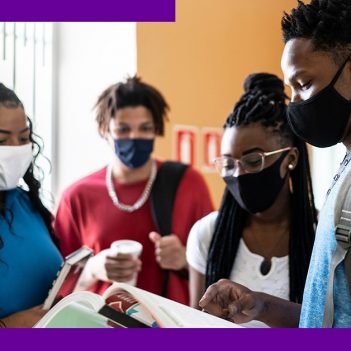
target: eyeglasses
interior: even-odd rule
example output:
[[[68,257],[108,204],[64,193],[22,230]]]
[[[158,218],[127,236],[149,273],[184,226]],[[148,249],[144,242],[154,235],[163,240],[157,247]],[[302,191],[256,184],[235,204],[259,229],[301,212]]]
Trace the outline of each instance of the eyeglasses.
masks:
[[[244,155],[239,159],[234,158],[229,156],[222,156],[215,159],[214,162],[215,166],[221,177],[233,176],[239,164],[243,170],[247,173],[256,173],[262,171],[264,168],[265,162],[265,158],[291,149],[291,147],[287,147],[281,149],[269,152],[254,152]]]

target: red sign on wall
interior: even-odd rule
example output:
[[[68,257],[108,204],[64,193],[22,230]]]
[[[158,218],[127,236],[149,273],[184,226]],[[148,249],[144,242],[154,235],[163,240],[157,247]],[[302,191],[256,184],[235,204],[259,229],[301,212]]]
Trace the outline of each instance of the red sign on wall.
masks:
[[[202,131],[203,156],[203,167],[208,171],[215,171],[214,163],[213,162],[216,157],[220,156],[221,141],[222,135],[222,129],[218,128],[203,128]]]
[[[175,159],[180,162],[194,166],[195,162],[196,142],[196,132],[197,132],[196,128],[189,126],[176,126],[174,131],[175,141],[174,151],[175,149]]]

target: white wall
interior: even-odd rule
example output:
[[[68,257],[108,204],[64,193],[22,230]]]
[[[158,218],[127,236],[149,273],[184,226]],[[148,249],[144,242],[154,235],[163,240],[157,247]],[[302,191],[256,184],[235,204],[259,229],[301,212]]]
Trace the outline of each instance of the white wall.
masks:
[[[62,190],[79,178],[104,166],[108,161],[111,154],[106,144],[98,135],[94,117],[93,107],[99,94],[110,85],[136,73],[136,23],[57,23],[54,28],[54,66],[54,106],[54,144],[52,161],[53,165],[53,193],[58,201]]]
[[[49,22],[0,22],[0,71],[0,81],[10,88],[14,90],[24,105],[26,113],[32,120],[35,133],[39,135],[44,141],[44,147],[42,150],[44,157],[40,157],[36,159],[36,165],[40,166],[45,175],[42,190],[42,198],[48,207],[52,208],[51,182],[50,163],[46,160],[52,158],[52,57],[52,32],[53,24]],[[41,180],[42,173],[37,171],[37,175]]]
[[[341,163],[346,152],[346,147],[341,143],[337,145],[329,148],[317,148],[313,147],[312,152],[312,158],[311,167],[313,187],[315,199],[315,204],[318,209],[321,209],[325,199],[326,193],[330,186],[332,182],[334,176],[337,172]]]
[[[37,67],[37,75],[41,72],[41,80],[37,77],[36,87],[39,88],[51,78],[51,66],[53,70],[53,123],[51,124],[50,111],[51,99],[47,97],[43,100],[43,94],[38,95],[36,130],[45,140],[45,154],[52,160],[52,190],[57,202],[63,189],[76,180],[105,165],[108,161],[111,153],[105,142],[98,136],[92,109],[98,96],[107,86],[136,73],[137,66],[136,47],[136,23],[53,23],[53,46],[52,63],[49,49],[45,69]],[[341,144],[334,147],[324,149],[312,148],[312,174],[316,205],[320,209],[323,204],[326,193],[345,153],[345,147]],[[22,86],[20,80],[28,81],[28,77],[22,72],[25,67],[31,70],[28,59],[31,55],[22,51],[23,47],[17,47],[18,60],[13,60],[13,23],[7,23],[7,60],[0,60],[0,69],[1,81],[12,87],[14,83],[13,67],[16,61],[18,66],[17,83],[17,92],[25,104],[27,112],[31,115],[31,95],[26,99],[28,92],[32,93],[31,85],[26,91]],[[47,46],[51,44],[51,23],[47,32]],[[30,38],[32,24],[27,24],[27,37]],[[50,175],[47,174],[46,190],[50,190]],[[0,53],[3,46],[2,36],[0,37]],[[18,24],[18,33],[24,24]],[[53,128],[53,140],[49,139]],[[0,21],[0,30],[4,24]],[[41,23],[35,25],[40,29]],[[26,50],[31,48],[27,43]],[[43,57],[38,54],[38,60]]]

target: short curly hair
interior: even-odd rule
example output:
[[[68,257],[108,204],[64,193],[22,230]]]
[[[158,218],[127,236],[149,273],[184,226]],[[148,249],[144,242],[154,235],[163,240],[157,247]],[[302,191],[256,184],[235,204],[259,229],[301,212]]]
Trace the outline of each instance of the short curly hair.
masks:
[[[292,10],[290,14],[284,13],[281,24],[283,35],[283,39],[285,43],[292,39],[300,38],[311,39],[314,49],[318,51],[324,51],[331,54],[336,62],[339,63],[345,59],[345,57],[351,53],[351,0],[313,0],[308,4],[304,4],[302,1],[298,0],[298,6]]]
[[[132,107],[143,106],[151,112],[155,126],[156,135],[163,135],[165,120],[167,120],[167,113],[169,110],[169,106],[162,94],[154,87],[142,81],[140,77],[135,76],[133,77],[129,77],[126,81],[117,83],[112,85],[103,91],[99,97],[95,105],[96,111],[96,119],[99,129],[99,131],[108,129],[108,124],[111,118],[114,118],[117,110],[127,107]]]

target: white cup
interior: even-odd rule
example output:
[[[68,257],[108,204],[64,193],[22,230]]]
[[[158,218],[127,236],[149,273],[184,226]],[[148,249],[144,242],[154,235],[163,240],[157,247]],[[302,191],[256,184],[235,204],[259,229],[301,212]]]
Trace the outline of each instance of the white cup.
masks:
[[[111,243],[110,248],[112,254],[117,256],[119,253],[126,254],[131,254],[136,260],[140,255],[141,253],[143,248],[142,244],[136,241],[132,240],[118,240]],[[123,282],[134,286],[135,286],[137,281],[137,273],[135,273],[134,278],[129,281]]]

